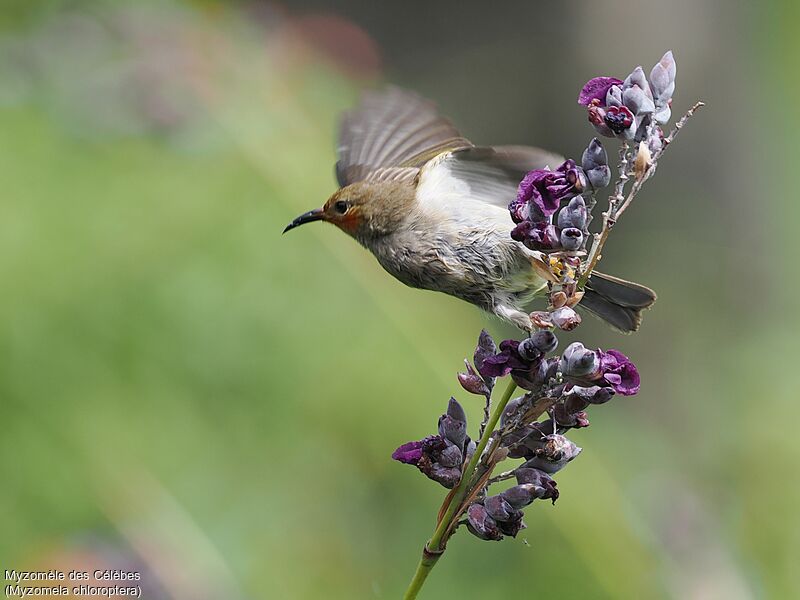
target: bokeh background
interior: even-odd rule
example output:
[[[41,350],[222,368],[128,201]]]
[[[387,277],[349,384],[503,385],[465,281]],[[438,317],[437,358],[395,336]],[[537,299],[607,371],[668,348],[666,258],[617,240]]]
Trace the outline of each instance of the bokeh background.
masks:
[[[594,74],[627,74],[637,63],[649,67],[670,47],[679,63],[675,113],[701,98],[709,104],[684,131],[608,245],[602,269],[649,284],[661,297],[638,335],[623,337],[590,320],[578,332],[587,343],[620,349],[635,359],[643,376],[642,392],[592,412],[592,426],[571,436],[585,451],[559,478],[560,502],[531,506],[521,538],[493,545],[459,533],[422,594],[429,598],[787,598],[800,596],[800,441],[792,424],[796,416],[798,200],[794,180],[799,117],[800,10],[796,2],[693,2],[378,2],[363,0],[308,2],[4,0],[0,16],[0,495],[0,568],[139,568],[150,600],[399,598],[432,527],[444,490],[389,458],[396,445],[431,433],[451,393],[460,398],[476,423],[481,403],[461,392],[454,376],[483,326],[499,337],[514,333],[500,323],[449,297],[407,289],[386,275],[367,253],[332,227],[311,225],[282,238],[281,229],[296,214],[320,205],[333,190],[334,135],[338,113],[354,103],[360,89],[392,82],[433,97],[468,137],[479,143],[528,143],[575,155],[593,134],[575,99],[580,85]]]

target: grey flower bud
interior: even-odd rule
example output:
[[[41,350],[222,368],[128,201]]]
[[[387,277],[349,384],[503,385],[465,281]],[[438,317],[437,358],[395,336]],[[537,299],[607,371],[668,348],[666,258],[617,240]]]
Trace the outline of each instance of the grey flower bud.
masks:
[[[500,494],[506,501],[509,505],[515,509],[520,509],[532,503],[535,498],[535,486],[532,484],[519,484],[508,489]]]
[[[458,421],[460,421],[466,424],[467,420],[465,412],[463,408],[454,397],[451,397],[448,403],[448,407],[446,413],[449,416]]]
[[[648,97],[643,89],[636,85],[634,85],[623,90],[623,104],[630,109],[633,114],[638,116],[654,113],[655,107],[652,99]]]
[[[659,108],[665,107],[673,95],[675,87],[676,65],[672,52],[668,51],[663,56],[659,62],[655,65],[651,71],[649,80],[656,107]]]
[[[575,377],[581,377],[586,376],[596,371],[599,365],[599,358],[595,352],[587,349],[579,342],[575,342],[566,348],[562,356],[559,364],[559,368],[564,375]]]
[[[573,386],[569,395],[578,397],[592,404],[602,404],[609,401],[615,394],[614,388],[610,387],[592,386],[588,387],[578,386]]]
[[[465,460],[468,461],[470,460],[475,452],[477,446],[475,441],[468,438],[470,440],[466,443],[465,456]]]
[[[560,329],[566,331],[570,331],[578,326],[581,322],[581,317],[575,310],[567,306],[564,306],[552,312],[551,315],[552,322]]]
[[[513,517],[514,509],[501,495],[496,495],[485,498],[483,504],[488,514],[497,521],[506,521]]]
[[[557,221],[558,227],[562,229],[567,228],[576,228],[581,231],[586,228],[587,212],[584,200],[581,196],[576,196],[570,201],[568,205],[560,210]],[[561,240],[563,246],[563,230]]]
[[[583,241],[583,235],[582,230],[572,227],[561,230],[560,239],[562,248],[567,251],[574,251],[580,249]]]
[[[450,490],[459,483],[461,476],[461,469],[458,467],[446,467],[437,462],[430,465],[429,469],[422,471],[432,479]]]
[[[440,453],[438,462],[444,467],[450,468],[462,466],[463,458],[462,453],[459,447],[455,445],[449,445]]]
[[[582,164],[591,185],[596,190],[605,187],[610,183],[611,175],[611,170],[608,165],[608,160],[606,152],[600,141],[595,137],[584,152],[582,158]],[[578,227],[583,229],[586,227]]]
[[[534,487],[534,496],[538,499],[551,499],[554,504],[559,495],[555,481],[547,474],[539,469],[519,467],[514,471],[518,484],[532,484]]]
[[[588,172],[599,167],[608,165],[608,161],[607,154],[602,144],[597,138],[593,138],[583,153],[581,161],[583,169]]]
[[[502,414],[501,413],[500,424],[505,425],[508,420],[515,415],[520,406],[525,399],[525,396],[520,396],[513,399],[508,402]]]
[[[538,350],[544,354],[551,352],[558,346],[558,339],[552,331],[548,330],[538,330],[531,335],[530,339],[532,343]]]
[[[520,342],[517,351],[521,358],[526,361],[534,361],[540,357],[542,353],[536,345],[529,337]]]
[[[457,420],[447,414],[440,416],[438,430],[440,436],[460,448],[462,448],[466,438],[466,422]]]
[[[619,86],[615,85],[608,89],[606,100],[606,107],[619,107],[623,105],[622,98],[622,90]]]
[[[587,172],[586,172],[590,183],[595,190],[598,190],[608,185],[611,179],[611,169],[607,166],[600,166]]]
[[[467,511],[467,520],[468,528],[473,534],[482,539],[487,540],[500,540],[503,536],[497,525],[496,521],[490,516],[484,506],[478,503],[470,505]]]
[[[522,511],[516,511],[509,520],[496,522],[502,533],[511,537],[515,537],[520,531],[526,527],[522,520],[523,516]]]

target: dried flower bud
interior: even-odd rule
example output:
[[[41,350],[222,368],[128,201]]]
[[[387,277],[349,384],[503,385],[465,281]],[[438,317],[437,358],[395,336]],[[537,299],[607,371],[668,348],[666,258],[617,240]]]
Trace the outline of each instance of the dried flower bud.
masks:
[[[652,165],[652,160],[648,145],[644,140],[640,142],[634,164],[634,173],[637,180],[641,180]]]
[[[503,536],[497,525],[496,521],[490,516],[484,506],[478,503],[470,505],[467,511],[467,522],[469,530],[478,537],[485,540],[500,540]]]
[[[560,329],[566,331],[570,331],[576,328],[581,322],[581,317],[576,311],[568,306],[564,306],[552,312],[551,315],[552,322]]]
[[[471,364],[465,359],[466,373],[458,373],[457,377],[463,389],[473,394],[486,396],[490,396],[491,392],[484,379],[480,375],[476,373]]]
[[[555,291],[550,294],[550,305],[555,308],[559,308],[567,303],[568,298],[566,294],[562,291]]]
[[[476,348],[474,352],[473,361],[476,370],[480,373],[487,385],[490,391],[493,387],[495,382],[495,377],[487,376],[482,373],[482,366],[485,359],[497,353],[497,347],[491,335],[485,329],[481,331]]]
[[[522,465],[525,468],[535,468],[550,474],[556,473],[564,467],[569,462],[579,455],[582,449],[562,435],[558,434],[552,434],[545,437],[540,443],[540,447],[535,456]]]

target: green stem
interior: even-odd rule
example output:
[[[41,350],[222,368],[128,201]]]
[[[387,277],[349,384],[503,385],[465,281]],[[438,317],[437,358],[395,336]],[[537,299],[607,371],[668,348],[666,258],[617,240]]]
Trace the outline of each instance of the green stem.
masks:
[[[469,485],[477,468],[479,461],[506,406],[517,387],[512,379],[509,383],[504,392],[503,396],[495,407],[473,454],[452,497],[448,506],[431,538],[425,546],[422,557],[412,580],[405,595],[403,600],[411,600],[415,599],[429,573],[444,551],[446,542],[446,535],[454,518],[462,508],[461,504],[469,491]]]
[[[429,573],[442,554],[432,554],[425,549],[416,571],[403,598],[406,600],[414,600],[422,587]]]

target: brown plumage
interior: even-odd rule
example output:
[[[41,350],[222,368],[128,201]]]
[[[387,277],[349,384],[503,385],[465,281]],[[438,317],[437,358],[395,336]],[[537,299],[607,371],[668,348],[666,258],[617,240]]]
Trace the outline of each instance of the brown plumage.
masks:
[[[559,164],[562,157],[536,148],[520,146],[477,147],[459,133],[449,121],[438,114],[433,104],[415,94],[396,88],[366,93],[358,107],[342,116],[336,172],[340,187],[323,206],[297,217],[285,230],[319,219],[334,224],[370,250],[389,273],[411,287],[441,291],[472,303],[528,330],[532,325],[525,308],[553,279],[544,256],[511,239],[512,222],[506,207],[515,196],[518,183],[529,170]],[[656,295],[646,287],[601,275],[591,278],[582,305],[622,331],[633,331],[639,327],[642,309],[652,305]]]

